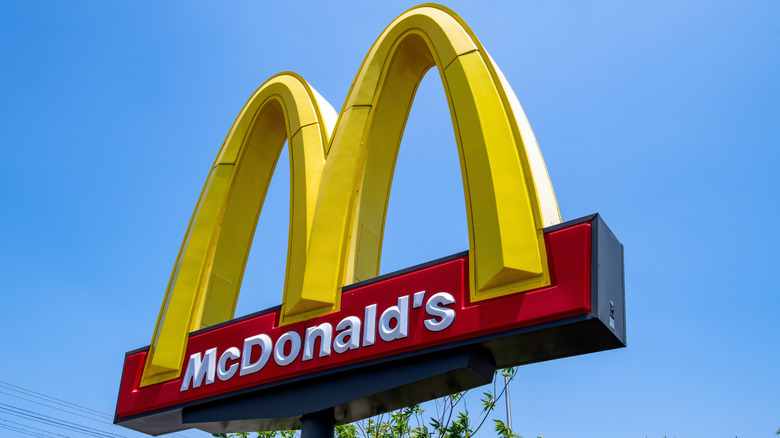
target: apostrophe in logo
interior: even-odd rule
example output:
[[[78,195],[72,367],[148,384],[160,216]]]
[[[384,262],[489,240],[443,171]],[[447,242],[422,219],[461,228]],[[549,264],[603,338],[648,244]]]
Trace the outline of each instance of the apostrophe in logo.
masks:
[[[279,325],[297,322],[340,309],[341,286],[377,276],[389,192],[398,149],[417,86],[430,67],[437,66],[451,110],[463,178],[469,230],[469,275],[472,302],[550,285],[542,228],[560,223],[557,204],[542,156],[519,102],[503,75],[466,24],[452,12],[440,6],[425,5],[409,10],[393,21],[373,44],[354,81],[341,113],[337,115],[331,106],[297,74],[286,72],[270,78],[252,95],[232,126],[211,170],[186,233],[167,290],[142,376],[142,386],[180,377],[189,332],[232,319],[253,233],[274,168],[285,140],[289,141],[291,176],[291,218],[286,278]]]

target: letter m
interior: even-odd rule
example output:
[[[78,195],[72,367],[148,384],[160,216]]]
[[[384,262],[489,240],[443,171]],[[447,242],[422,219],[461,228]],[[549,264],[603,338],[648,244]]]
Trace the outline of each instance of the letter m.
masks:
[[[216,368],[216,358],[217,348],[207,350],[202,361],[200,352],[191,355],[185,373],[180,391],[188,390],[191,383],[193,388],[197,388],[201,386],[205,378],[206,384],[213,384],[215,380]]]

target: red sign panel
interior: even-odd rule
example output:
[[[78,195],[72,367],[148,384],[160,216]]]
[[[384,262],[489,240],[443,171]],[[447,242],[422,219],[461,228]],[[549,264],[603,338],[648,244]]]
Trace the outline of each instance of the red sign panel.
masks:
[[[124,418],[315,372],[473,338],[540,323],[590,313],[591,306],[591,223],[587,222],[546,233],[545,240],[552,284],[548,287],[473,303],[469,300],[467,256],[385,278],[343,291],[340,311],[309,320],[280,327],[278,309],[190,335],[182,376],[175,380],[143,387],[139,386],[147,350],[131,353],[125,359],[117,408],[117,420]]]

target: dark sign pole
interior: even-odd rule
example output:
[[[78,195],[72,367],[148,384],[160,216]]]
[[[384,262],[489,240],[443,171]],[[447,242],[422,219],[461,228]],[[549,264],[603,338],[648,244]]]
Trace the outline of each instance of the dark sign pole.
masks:
[[[304,415],[301,417],[301,438],[334,438],[335,434],[335,422],[333,408],[321,411]]]

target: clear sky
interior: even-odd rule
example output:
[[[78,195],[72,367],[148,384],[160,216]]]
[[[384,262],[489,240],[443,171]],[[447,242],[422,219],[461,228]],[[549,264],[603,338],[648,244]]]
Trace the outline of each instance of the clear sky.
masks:
[[[771,437],[780,425],[780,289],[777,284],[780,147],[780,1],[453,2],[446,4],[466,20],[506,75],[525,110],[545,157],[564,221],[599,212],[625,246],[628,348],[522,367],[511,387],[515,430],[527,437]],[[7,1],[0,3],[0,159],[0,292],[0,381],[113,415],[124,352],[148,345],[176,255],[208,170],[236,115],[252,92],[271,75],[289,69],[302,75],[338,110],[365,54],[382,29],[413,2],[77,2]],[[465,208],[452,127],[440,79],[430,73],[421,85],[402,144],[388,213],[382,273],[468,249]],[[281,159],[255,237],[237,315],[280,304],[284,272],[289,198],[287,157]],[[13,398],[20,393],[4,385],[0,391],[0,436],[30,436],[10,431],[11,422],[35,425],[8,412],[10,405],[129,437],[139,434]],[[50,429],[68,437],[85,435]]]

